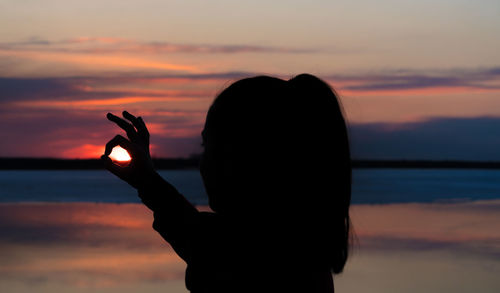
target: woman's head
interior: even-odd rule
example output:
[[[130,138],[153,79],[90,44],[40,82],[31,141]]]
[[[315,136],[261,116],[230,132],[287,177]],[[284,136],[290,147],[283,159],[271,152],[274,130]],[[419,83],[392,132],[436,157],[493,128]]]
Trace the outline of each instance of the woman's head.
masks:
[[[201,171],[211,207],[215,212],[230,215],[243,215],[258,214],[263,223],[271,219],[285,222],[296,231],[303,229],[302,238],[320,237],[314,243],[337,246],[328,263],[336,273],[341,271],[347,257],[347,240],[349,233],[349,215],[351,172],[349,146],[346,125],[338,98],[326,83],[311,75],[303,74],[287,81],[265,76],[244,79],[234,83],[217,96],[208,113],[203,135],[205,150],[202,160]],[[325,233],[306,232],[311,227],[323,229]]]

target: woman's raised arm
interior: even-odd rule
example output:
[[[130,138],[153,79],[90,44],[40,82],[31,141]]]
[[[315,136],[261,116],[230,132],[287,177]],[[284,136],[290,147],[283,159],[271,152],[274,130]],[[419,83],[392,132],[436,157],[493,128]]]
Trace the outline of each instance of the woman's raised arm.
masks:
[[[152,227],[158,231],[163,238],[169,242],[180,257],[187,261],[190,256],[189,241],[193,226],[197,219],[198,210],[190,203],[169,183],[162,178],[154,169],[149,150],[149,143],[150,135],[146,126],[141,117],[136,117],[124,110],[123,119],[110,113],[107,114],[107,118],[116,124],[126,132],[128,139],[118,134],[106,144],[105,153],[101,158],[106,169],[138,190],[139,196],[144,204],[154,212],[155,221]],[[114,146],[119,146],[127,150],[131,157],[130,164],[115,164],[109,157]]]

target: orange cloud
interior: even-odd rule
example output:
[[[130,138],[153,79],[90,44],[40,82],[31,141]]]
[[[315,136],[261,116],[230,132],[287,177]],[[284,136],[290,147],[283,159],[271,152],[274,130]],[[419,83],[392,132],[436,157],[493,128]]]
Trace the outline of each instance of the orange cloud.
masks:
[[[53,62],[67,63],[82,66],[87,68],[98,69],[111,68],[115,67],[121,69],[128,68],[158,69],[163,70],[196,72],[200,71],[194,66],[169,63],[158,61],[154,61],[143,58],[115,55],[111,56],[107,55],[83,54],[71,53],[64,54],[59,52],[19,51],[4,51],[0,50],[0,55],[12,57],[18,57],[46,62],[48,61]]]
[[[154,135],[165,137],[171,137],[175,138],[184,137],[190,137],[195,136],[200,134],[202,128],[202,124],[201,122],[193,127],[187,127],[193,125],[184,125],[175,127],[171,126],[166,123],[148,123],[148,128],[150,133]]]
[[[96,158],[100,158],[104,153],[104,145],[84,144],[84,145],[71,148],[62,152],[61,156],[64,158],[77,158],[84,159],[91,158],[95,159]]]
[[[77,109],[103,107],[107,109],[111,106],[121,106],[133,104],[156,102],[177,101],[181,100],[183,101],[198,100],[195,98],[189,98],[185,97],[181,98],[171,97],[150,97],[139,96],[135,97],[128,97],[96,99],[77,100],[67,101],[55,100],[33,101],[12,102],[13,105],[29,108],[46,108]]]

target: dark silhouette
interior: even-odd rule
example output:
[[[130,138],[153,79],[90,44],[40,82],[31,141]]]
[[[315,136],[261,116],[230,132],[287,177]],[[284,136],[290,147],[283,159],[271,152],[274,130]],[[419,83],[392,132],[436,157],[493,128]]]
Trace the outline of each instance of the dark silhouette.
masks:
[[[288,81],[262,76],[239,80],[220,93],[209,109],[203,133],[204,152],[201,159],[200,170],[213,212],[200,212],[154,171],[149,152],[149,135],[143,120],[123,111],[123,115],[129,122],[111,114],[107,117],[125,130],[129,139],[118,135],[107,144],[103,158],[106,168],[137,189],[142,200],[154,213],[153,226],[187,264],[186,285],[191,292],[334,292],[332,273],[342,273],[348,254],[350,231],[349,209],[351,190],[351,165],[346,125],[337,96],[328,85],[312,75],[302,74]],[[128,167],[117,166],[107,157],[116,144],[128,150],[133,159]]]

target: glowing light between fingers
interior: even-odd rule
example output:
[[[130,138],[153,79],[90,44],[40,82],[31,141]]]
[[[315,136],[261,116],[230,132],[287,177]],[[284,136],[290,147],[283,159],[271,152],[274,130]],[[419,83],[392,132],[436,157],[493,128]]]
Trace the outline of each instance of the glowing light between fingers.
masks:
[[[117,146],[113,148],[111,153],[109,156],[113,161],[122,162],[128,162],[132,159],[131,158],[128,152],[124,149],[121,147]]]

